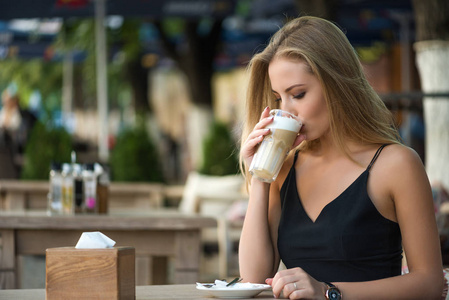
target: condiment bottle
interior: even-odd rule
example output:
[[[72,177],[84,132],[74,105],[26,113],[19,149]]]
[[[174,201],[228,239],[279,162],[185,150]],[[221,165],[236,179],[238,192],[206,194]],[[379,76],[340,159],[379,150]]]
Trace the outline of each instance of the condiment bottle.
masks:
[[[62,167],[62,179],[63,184],[62,185],[62,210],[63,214],[73,214],[74,212],[73,202],[74,196],[74,182],[73,178],[71,165],[67,163],[64,163]]]
[[[72,164],[73,171],[72,171],[74,186],[74,210],[75,214],[78,214],[83,212],[84,193],[83,189],[84,189],[83,183],[82,170],[82,166],[79,164]]]
[[[52,162],[50,171],[49,176],[49,189],[48,200],[47,211],[49,215],[57,215],[62,213],[62,188],[63,180],[61,172],[62,168],[61,164],[56,162]]]
[[[97,180],[96,175],[94,171],[94,164],[86,164],[82,173],[83,182],[84,190],[84,201],[83,199],[84,207],[84,211],[87,213],[98,213],[97,188]]]
[[[108,208],[109,186],[110,182],[108,170],[100,164],[99,163],[95,163],[94,167],[96,175],[97,175],[97,191],[98,209],[98,213],[101,214],[107,214],[108,212]]]

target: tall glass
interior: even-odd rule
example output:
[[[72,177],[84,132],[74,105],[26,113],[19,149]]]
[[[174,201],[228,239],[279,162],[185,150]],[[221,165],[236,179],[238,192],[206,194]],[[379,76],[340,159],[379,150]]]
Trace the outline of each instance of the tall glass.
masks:
[[[262,181],[270,183],[275,180],[284,162],[286,156],[293,144],[301,128],[302,124],[298,117],[286,111],[276,109],[270,110],[270,115],[274,117],[273,122],[269,124],[266,128],[270,128],[270,133],[265,136],[253,158],[249,170],[252,175]]]

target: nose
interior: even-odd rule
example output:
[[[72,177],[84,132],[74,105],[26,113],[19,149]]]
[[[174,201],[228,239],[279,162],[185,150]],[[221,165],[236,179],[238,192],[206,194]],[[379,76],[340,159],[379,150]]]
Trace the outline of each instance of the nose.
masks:
[[[285,102],[284,100],[281,102],[280,109],[288,112],[292,114],[297,116],[298,115],[296,110],[294,106],[290,101],[288,101],[288,98]]]

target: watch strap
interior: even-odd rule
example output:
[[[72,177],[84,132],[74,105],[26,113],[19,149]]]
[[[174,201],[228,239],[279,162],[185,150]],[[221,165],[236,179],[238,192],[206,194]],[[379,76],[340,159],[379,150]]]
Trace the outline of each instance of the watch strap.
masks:
[[[342,299],[342,295],[339,289],[333,284],[329,282],[323,282],[328,286],[327,288],[327,292],[326,290],[325,296],[327,300],[340,300]]]

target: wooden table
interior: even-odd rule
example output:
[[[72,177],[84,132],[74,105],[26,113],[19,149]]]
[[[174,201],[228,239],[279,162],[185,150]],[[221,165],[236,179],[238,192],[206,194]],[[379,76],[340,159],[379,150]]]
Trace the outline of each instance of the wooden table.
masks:
[[[203,292],[196,289],[194,284],[184,285],[164,285],[142,286],[136,286],[136,300],[177,300],[175,299],[184,300],[208,300],[215,299],[206,296]],[[31,289],[29,290],[8,290],[0,291],[0,300],[12,299],[31,300],[45,300],[45,289]],[[273,299],[273,293],[270,291],[265,291],[254,298],[247,298],[247,300],[255,299]]]
[[[11,210],[16,211],[39,208],[45,209],[47,205],[47,195],[49,191],[49,181],[20,180],[4,179],[0,181],[0,199],[1,201],[0,206],[1,210]]]
[[[108,190],[108,205],[110,211],[118,211],[124,208],[153,209],[158,209],[162,207],[166,191],[177,192],[177,195],[171,195],[181,197],[182,193],[182,187],[177,189],[169,187],[159,183],[118,182],[110,182]],[[40,209],[44,210],[47,206],[47,197],[49,190],[49,181],[4,179],[0,181],[0,210],[17,211]]]
[[[203,228],[217,226],[214,218],[183,214],[176,211],[159,211],[144,213],[99,215],[54,216],[47,216],[45,212],[0,212],[0,229],[2,249],[0,253],[0,289],[6,289],[20,288],[18,281],[18,255],[44,255],[47,248],[70,246],[75,246],[82,232],[93,231],[100,231],[116,241],[116,246],[131,246],[136,248],[136,285],[166,284],[167,257],[174,257],[174,283],[193,283],[198,280],[200,252],[200,235]],[[140,270],[139,257],[148,263],[146,270]]]

